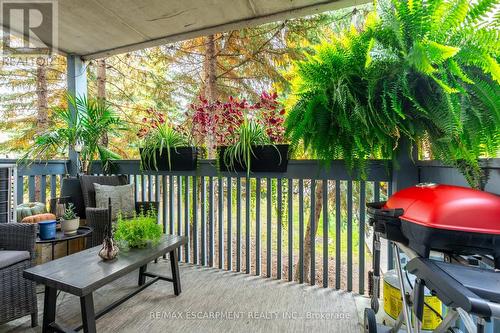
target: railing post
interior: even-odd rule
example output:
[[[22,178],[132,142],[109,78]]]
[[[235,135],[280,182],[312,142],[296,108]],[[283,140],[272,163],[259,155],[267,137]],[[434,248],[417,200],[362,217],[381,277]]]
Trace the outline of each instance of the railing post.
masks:
[[[415,163],[418,159],[418,150],[416,145],[407,138],[403,137],[400,141],[395,157],[392,162],[392,180],[391,188],[393,193],[402,189],[413,186],[419,182],[419,177],[418,168]],[[394,258],[393,247],[388,243],[387,250],[387,269],[392,269],[394,266]]]
[[[416,145],[415,145],[406,138],[401,138],[393,163],[392,180],[392,186],[393,192],[395,192],[408,187],[413,186],[418,183],[418,168],[415,163],[418,159],[418,153]]]
[[[87,80],[86,65],[79,55],[67,55],[67,91],[69,95],[77,97],[87,97]],[[69,158],[70,162],[69,164],[68,173],[73,176],[76,176],[78,172],[78,153],[74,149],[74,147],[69,147]],[[72,108],[71,108],[73,114],[77,112]]]

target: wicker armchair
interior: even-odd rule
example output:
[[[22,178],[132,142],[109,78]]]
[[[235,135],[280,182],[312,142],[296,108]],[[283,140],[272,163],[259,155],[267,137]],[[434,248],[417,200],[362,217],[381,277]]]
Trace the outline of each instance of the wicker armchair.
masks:
[[[117,186],[129,184],[126,176],[122,175],[118,176],[99,176],[83,175],[80,177],[80,181],[85,207],[87,225],[93,228],[90,245],[91,247],[101,245],[105,236],[106,226],[108,222],[108,208],[96,208],[95,192],[94,183],[105,185]],[[152,207],[158,211],[159,206],[159,202],[136,202],[136,211],[139,212],[142,207],[148,208]]]
[[[23,277],[23,271],[32,266],[35,255],[36,225],[32,224],[10,223],[4,223],[0,225],[0,324],[4,323],[30,314],[32,327],[37,326],[37,310],[36,286],[35,282],[28,280]]]

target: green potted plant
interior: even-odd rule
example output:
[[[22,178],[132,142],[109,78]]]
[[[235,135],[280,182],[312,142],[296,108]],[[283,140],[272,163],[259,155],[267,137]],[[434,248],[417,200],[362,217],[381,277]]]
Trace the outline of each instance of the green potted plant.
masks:
[[[68,103],[67,107],[52,107],[52,120],[53,124],[48,131],[34,138],[34,142],[30,148],[20,160],[20,164],[29,164],[35,160],[48,160],[67,155],[69,147],[77,153],[79,157],[79,163],[77,173],[86,173],[90,172],[92,160],[100,160],[106,173],[112,171],[113,160],[120,159],[120,155],[102,143],[102,137],[116,135],[125,128],[124,123],[107,102],[98,99],[82,97],[77,97],[67,94]],[[85,219],[85,211],[80,186],[80,180],[75,177],[66,177],[62,180],[61,189],[61,195],[73,197],[76,210],[81,217]]]
[[[175,128],[169,123],[165,121],[163,114],[149,108],[148,113],[150,118],[143,118],[144,126],[138,131],[138,137],[141,138],[140,150],[141,162],[141,170],[172,171],[188,171],[197,169],[198,151],[196,147],[189,145],[189,140],[187,135],[182,132],[181,128]]]
[[[219,148],[219,167],[221,171],[246,171],[247,173],[254,172],[286,172],[288,161],[288,145],[284,144],[274,144],[267,133],[263,125],[256,120],[246,119],[244,121],[236,131],[236,139],[234,143],[226,147]]]
[[[162,224],[158,224],[156,212],[151,209],[145,212],[141,210],[137,215],[132,218],[125,219],[119,214],[118,219],[114,227],[114,232],[113,237],[116,241],[119,247],[123,249],[132,248],[143,248],[152,245],[156,245],[161,239],[163,232]]]
[[[102,143],[102,138],[106,135],[114,135],[125,129],[123,122],[107,102],[103,100],[67,95],[68,103],[66,108],[56,107],[52,108],[54,126],[48,131],[36,137],[32,146],[21,159],[21,163],[28,163],[33,160],[46,160],[67,154],[68,148],[71,148],[79,153],[81,162],[79,171],[86,173],[90,171],[90,167],[93,160],[100,160],[103,164],[105,170],[109,170],[113,160],[119,159],[120,155],[116,153]]]
[[[294,64],[291,74],[293,78],[290,110],[285,125],[291,145],[303,144],[317,158],[325,160],[344,159],[350,168],[366,169],[366,161],[371,158],[392,158],[402,139],[425,146],[426,154],[458,167],[473,188],[481,185],[481,172],[478,161],[479,157],[494,157],[500,149],[500,116],[498,104],[500,74],[498,60],[500,49],[496,24],[489,16],[495,9],[495,2],[436,1],[431,4],[419,1],[411,3],[403,0],[377,0],[377,8],[367,16],[364,28],[349,29],[318,45],[304,60]]]
[[[63,215],[61,219],[61,230],[65,233],[63,234],[71,235],[76,234],[80,224],[80,219],[77,215],[75,211],[75,207],[73,203],[69,202],[71,203],[68,203]]]
[[[263,92],[258,102],[251,104],[244,100],[238,100],[232,97],[226,102],[216,101],[212,103],[200,97],[200,104],[190,106],[194,112],[193,123],[193,129],[199,136],[212,137],[213,139],[211,143],[217,145],[217,163],[220,171],[253,172],[286,172],[289,158],[288,154],[289,146],[285,141],[283,124],[285,111],[277,100],[278,94]]]

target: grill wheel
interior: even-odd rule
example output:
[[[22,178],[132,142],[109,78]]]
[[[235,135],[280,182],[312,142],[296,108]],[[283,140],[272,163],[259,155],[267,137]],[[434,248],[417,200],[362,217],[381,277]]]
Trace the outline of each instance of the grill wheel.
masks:
[[[375,313],[372,309],[368,308],[365,308],[364,315],[364,333],[377,333],[377,326]]]

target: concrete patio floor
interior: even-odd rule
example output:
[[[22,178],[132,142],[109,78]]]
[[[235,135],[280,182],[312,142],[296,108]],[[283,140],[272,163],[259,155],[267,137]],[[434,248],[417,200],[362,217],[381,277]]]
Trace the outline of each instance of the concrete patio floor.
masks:
[[[359,322],[360,307],[365,306],[355,295],[347,292],[253,276],[210,268],[202,268],[184,264],[180,266],[181,274],[182,292],[180,296],[174,296],[172,284],[165,282],[157,282],[120,306],[97,320],[97,332],[310,332],[361,332],[362,328]],[[97,311],[136,287],[138,272],[134,272],[98,290],[93,296]],[[66,326],[73,327],[78,325],[80,320],[79,298],[62,292],[58,298],[57,321]],[[41,332],[41,326],[31,329],[28,316],[0,326],[0,332]],[[158,264],[149,264],[149,270],[169,275],[170,265],[164,260],[160,260]],[[40,324],[42,319],[43,305],[43,292],[38,295]]]

